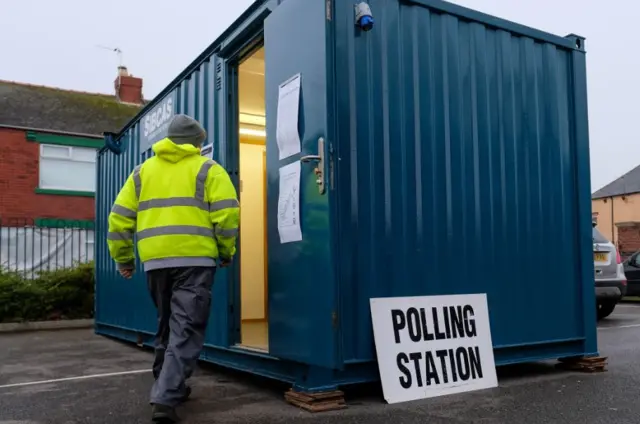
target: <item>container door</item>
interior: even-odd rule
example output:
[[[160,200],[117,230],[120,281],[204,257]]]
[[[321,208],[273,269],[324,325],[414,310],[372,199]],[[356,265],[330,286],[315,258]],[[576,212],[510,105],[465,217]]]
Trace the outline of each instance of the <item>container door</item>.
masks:
[[[327,66],[325,42],[325,17],[324,2],[312,1],[283,1],[265,21],[265,93],[267,128],[267,170],[268,176],[267,201],[268,235],[269,353],[277,357],[332,369],[336,364],[336,309],[335,282],[331,258],[330,197],[328,186],[322,193],[315,170],[319,165],[318,159],[309,156],[324,156],[325,160],[320,167],[323,173],[322,181],[326,181],[328,143],[324,142],[327,134]],[[278,221],[284,220],[288,203],[285,199],[279,202],[280,167],[300,163],[299,204],[299,220],[302,236],[302,241],[281,242]],[[297,117],[301,151],[280,160],[276,133],[279,120],[282,129],[297,118],[286,111],[293,102],[281,100],[280,117],[278,110],[280,85],[299,75],[300,91]],[[305,155],[309,161],[300,161]]]

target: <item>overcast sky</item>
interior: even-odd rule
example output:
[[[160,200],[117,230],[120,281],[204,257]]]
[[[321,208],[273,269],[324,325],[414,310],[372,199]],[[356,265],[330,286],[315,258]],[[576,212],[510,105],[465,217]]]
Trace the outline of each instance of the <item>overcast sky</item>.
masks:
[[[124,63],[133,74],[144,79],[145,98],[152,98],[160,91],[244,11],[253,0],[40,0],[0,0],[0,79],[10,80],[94,92],[112,93],[116,67],[118,63],[116,55],[96,46],[117,47],[122,50]],[[638,102],[640,95],[640,55],[636,54],[633,42],[640,6],[631,0],[606,2],[566,0],[454,0],[458,4],[560,35],[576,33],[586,37],[589,91],[592,185],[594,191],[640,163],[636,125],[640,120]]]

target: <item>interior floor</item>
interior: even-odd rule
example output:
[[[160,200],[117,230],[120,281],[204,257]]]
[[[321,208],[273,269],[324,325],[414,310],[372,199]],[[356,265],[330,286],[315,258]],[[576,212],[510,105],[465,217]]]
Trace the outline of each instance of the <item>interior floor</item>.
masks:
[[[267,256],[266,229],[266,158],[264,52],[262,47],[240,64],[238,73],[239,111],[239,163],[240,185],[239,189],[240,207],[240,269],[241,337],[239,346],[268,352]]]
[[[266,321],[243,321],[241,330],[242,340],[240,346],[264,351],[268,351],[268,322]]]

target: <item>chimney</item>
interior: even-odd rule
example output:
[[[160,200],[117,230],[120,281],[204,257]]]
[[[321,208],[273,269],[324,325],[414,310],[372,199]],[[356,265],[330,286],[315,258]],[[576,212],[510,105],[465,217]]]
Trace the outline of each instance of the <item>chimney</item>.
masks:
[[[126,67],[124,66],[118,66],[118,75],[114,82],[115,92],[117,99],[121,102],[141,105],[143,103],[142,88],[143,83],[142,79],[130,75]]]

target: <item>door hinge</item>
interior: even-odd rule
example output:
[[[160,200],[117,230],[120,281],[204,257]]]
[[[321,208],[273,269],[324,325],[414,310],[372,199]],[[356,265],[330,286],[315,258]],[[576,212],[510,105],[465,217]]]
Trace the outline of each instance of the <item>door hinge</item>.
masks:
[[[336,311],[333,311],[332,314],[332,325],[334,329],[337,329],[338,327],[338,315]]]

